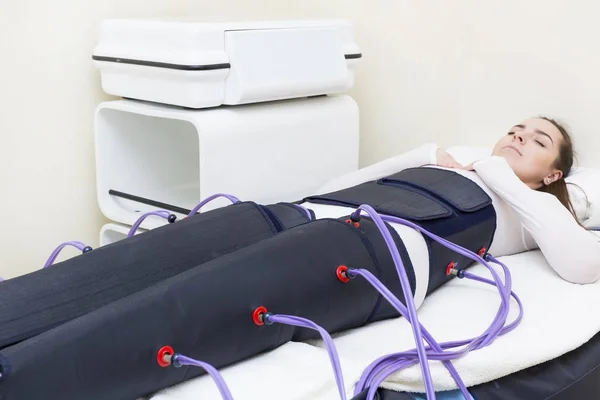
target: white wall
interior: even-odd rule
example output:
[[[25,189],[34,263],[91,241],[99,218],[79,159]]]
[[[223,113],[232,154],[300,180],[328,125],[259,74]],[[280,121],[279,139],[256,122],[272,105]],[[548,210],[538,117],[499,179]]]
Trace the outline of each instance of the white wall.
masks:
[[[189,15],[260,18],[347,17],[355,23],[356,37],[364,56],[357,70],[356,85],[352,92],[361,109],[361,165],[367,165],[430,140],[442,145],[491,143],[512,124],[529,115],[545,114],[565,120],[573,130],[583,164],[600,166],[594,151],[600,150],[600,137],[595,135],[596,111],[600,98],[600,53],[597,49],[600,26],[595,23],[599,6],[593,1],[504,0],[497,2],[474,0],[302,0],[228,0],[215,1],[185,0],[19,0],[0,0],[0,130],[2,149],[0,156],[0,220],[4,224],[0,232],[0,276],[10,277],[40,268],[55,245],[65,240],[81,240],[96,246],[99,228],[104,221],[96,204],[94,173],[92,119],[95,106],[107,98],[101,91],[99,78],[90,61],[99,21],[104,18]],[[66,257],[77,253],[67,250]]]
[[[358,71],[354,95],[361,109],[361,162],[363,166],[430,140],[446,147],[459,143],[484,145],[493,142],[513,124],[530,115],[546,114],[565,121],[573,131],[582,163],[600,165],[600,159],[595,155],[600,149],[600,136],[596,135],[596,110],[600,102],[600,54],[597,43],[600,31],[597,19],[600,3],[590,0],[511,0],[493,1],[471,0],[376,0],[371,2],[356,0],[304,0],[295,3],[289,13],[304,17],[340,16],[350,18],[356,26],[357,40],[362,49],[364,57]]]

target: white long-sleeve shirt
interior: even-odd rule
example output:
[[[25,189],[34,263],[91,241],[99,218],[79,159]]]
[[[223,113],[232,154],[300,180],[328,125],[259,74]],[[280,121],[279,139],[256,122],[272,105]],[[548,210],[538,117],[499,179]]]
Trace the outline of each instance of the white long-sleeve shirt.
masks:
[[[473,162],[474,171],[454,170],[477,183],[492,199],[497,216],[497,228],[489,252],[497,257],[539,248],[542,252],[550,265],[560,277],[570,282],[582,284],[593,282],[600,278],[600,237],[580,226],[570,212],[553,195],[533,190],[524,184],[514,173],[504,158],[484,154],[479,150],[462,147],[447,150],[461,165],[467,165]],[[408,168],[427,165],[436,168],[436,153],[438,146],[434,144],[427,144],[418,148],[332,180],[318,190],[320,194],[342,189],[387,176]],[[314,203],[306,206],[315,207]]]

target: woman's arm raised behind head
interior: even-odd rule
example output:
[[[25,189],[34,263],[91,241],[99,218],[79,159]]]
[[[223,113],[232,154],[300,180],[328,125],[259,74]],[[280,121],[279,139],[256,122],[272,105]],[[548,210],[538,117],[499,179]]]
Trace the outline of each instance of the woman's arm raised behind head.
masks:
[[[496,193],[513,208],[519,216],[525,229],[530,233],[552,268],[566,281],[581,284],[593,283],[600,278],[600,238],[579,225],[569,210],[553,195],[531,189],[516,176],[504,158],[493,156],[473,163],[473,168],[490,189]]]

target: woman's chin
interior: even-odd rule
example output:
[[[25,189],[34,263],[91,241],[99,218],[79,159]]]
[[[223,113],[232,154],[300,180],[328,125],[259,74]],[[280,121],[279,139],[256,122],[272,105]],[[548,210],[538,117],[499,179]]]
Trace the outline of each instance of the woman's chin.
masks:
[[[509,162],[509,164],[512,162],[516,162],[521,159],[521,155],[513,149],[505,148],[506,149],[502,149],[496,153],[496,155],[505,159]]]

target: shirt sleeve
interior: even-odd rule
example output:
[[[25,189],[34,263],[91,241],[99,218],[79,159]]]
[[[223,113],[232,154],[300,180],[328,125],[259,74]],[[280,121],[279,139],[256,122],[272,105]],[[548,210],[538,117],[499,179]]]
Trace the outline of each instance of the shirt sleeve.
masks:
[[[473,163],[473,167],[480,177],[488,187],[511,206],[519,216],[524,227],[531,235],[553,269],[564,279],[573,283],[584,284],[595,282],[600,278],[600,238],[578,224],[576,220],[566,207],[553,195],[531,189],[518,178],[504,158],[492,156]]]
[[[340,190],[391,175],[407,168],[416,167],[431,164],[437,164],[436,153],[438,148],[437,144],[429,143],[399,155],[392,157],[358,170],[341,176],[329,181],[318,189],[316,194],[322,194]]]

